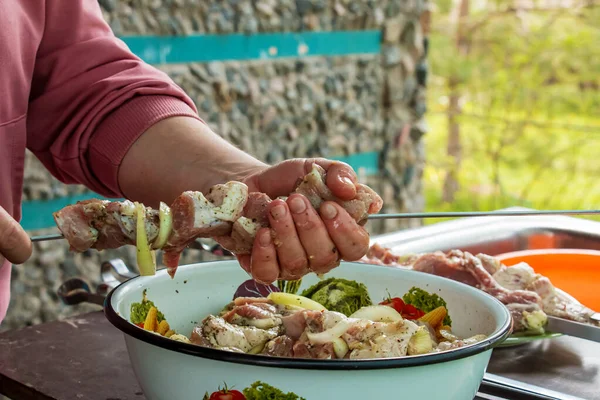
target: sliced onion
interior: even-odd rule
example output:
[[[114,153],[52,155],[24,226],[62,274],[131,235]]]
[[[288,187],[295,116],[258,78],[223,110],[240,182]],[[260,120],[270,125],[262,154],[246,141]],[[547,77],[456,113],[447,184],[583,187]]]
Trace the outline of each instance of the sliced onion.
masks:
[[[378,305],[373,306],[369,306],[363,307],[358,310],[349,317],[351,318],[364,319],[376,322],[395,322],[402,321],[403,319],[400,313],[399,313],[393,308],[388,306]]]
[[[276,304],[288,306],[295,306],[310,310],[321,311],[325,311],[326,309],[323,305],[308,298],[302,296],[284,292],[272,292],[266,297],[271,300]]]
[[[172,229],[172,215],[170,207],[164,203],[160,201],[159,216],[160,222],[158,235],[154,241],[152,248],[155,249],[161,249],[166,243],[171,233]]]
[[[256,355],[263,351],[264,348],[266,344],[266,342],[257,345],[248,351],[248,354]]]
[[[342,338],[339,337],[333,340],[333,348],[337,358],[340,359],[344,358],[347,353],[348,353],[349,349],[349,348],[347,344]]]
[[[342,320],[331,328],[319,333],[313,333],[307,332],[307,336],[310,342],[314,344],[319,344],[332,343],[336,339],[342,336],[351,326],[351,320]]]
[[[148,276],[155,275],[156,269],[155,259],[152,254],[148,241],[145,220],[145,209],[144,205],[136,202],[135,204],[136,208],[136,244],[138,268],[141,276]]]

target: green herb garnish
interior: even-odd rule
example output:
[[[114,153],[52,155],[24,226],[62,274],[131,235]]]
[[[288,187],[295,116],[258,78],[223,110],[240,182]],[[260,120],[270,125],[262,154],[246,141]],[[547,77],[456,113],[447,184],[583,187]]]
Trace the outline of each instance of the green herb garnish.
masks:
[[[245,396],[247,400],[307,400],[293,393],[285,393],[279,389],[265,383],[258,381],[242,391]]]
[[[447,310],[448,308],[446,302],[442,298],[435,294],[431,294],[422,289],[416,287],[412,287],[402,298],[405,303],[410,304],[424,312],[427,313],[431,311],[440,306],[444,306]],[[452,321],[449,315],[446,316],[443,322],[444,325],[451,326]]]
[[[144,289],[143,294],[143,298],[141,303],[132,303],[130,309],[130,319],[132,323],[137,324],[144,322],[151,307],[156,307],[154,303],[148,300],[146,296],[146,289]],[[164,316],[159,310],[157,314],[157,319],[159,323],[166,318]]]
[[[318,283],[303,291],[301,295],[311,299],[319,303],[330,311],[336,311],[342,313],[347,316],[349,316],[358,310],[363,307],[373,305],[366,287],[364,284],[349,280],[338,278],[329,278]]]

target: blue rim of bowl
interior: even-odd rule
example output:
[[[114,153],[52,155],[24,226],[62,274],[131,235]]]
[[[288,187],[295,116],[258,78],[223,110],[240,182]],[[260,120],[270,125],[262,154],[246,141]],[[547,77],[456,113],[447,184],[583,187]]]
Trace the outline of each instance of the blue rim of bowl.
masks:
[[[306,359],[253,355],[222,350],[176,341],[142,329],[120,316],[113,308],[111,304],[112,297],[116,290],[128,283],[140,278],[140,276],[125,281],[113,289],[107,296],[104,303],[104,310],[105,316],[110,323],[125,334],[133,338],[154,346],[179,353],[206,359],[263,367],[312,370],[368,370],[415,367],[442,363],[461,359],[479,354],[498,346],[511,334],[513,326],[512,318],[508,310],[499,300],[484,292],[478,291],[504,308],[507,318],[506,322],[493,335],[478,343],[464,347],[438,353],[431,353],[423,355],[395,358],[366,359],[354,360],[328,360]],[[479,290],[463,283],[448,279],[458,285],[463,286],[468,290]],[[350,262],[349,264],[365,264]]]

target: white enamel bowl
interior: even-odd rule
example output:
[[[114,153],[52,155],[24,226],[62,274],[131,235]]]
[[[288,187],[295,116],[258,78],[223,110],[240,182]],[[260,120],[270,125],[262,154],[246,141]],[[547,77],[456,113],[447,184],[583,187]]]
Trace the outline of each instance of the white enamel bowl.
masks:
[[[217,390],[223,383],[240,390],[259,380],[286,392],[292,392],[308,400],[331,399],[357,400],[387,398],[453,400],[472,400],[483,378],[493,348],[510,334],[512,323],[508,310],[499,301],[479,290],[454,281],[423,273],[394,268],[356,263],[344,263],[327,276],[355,280],[366,284],[373,302],[379,302],[389,294],[400,297],[414,286],[436,293],[446,301],[453,324],[453,331],[462,338],[481,333],[488,335],[487,339],[474,345],[442,353],[393,359],[357,360],[311,360],[279,358],[227,352],[174,341],[143,330],[129,322],[130,304],[141,301],[144,290],[176,331],[189,336],[194,325],[208,315],[217,313],[231,300],[236,288],[249,278],[236,261],[219,261],[183,266],[178,269],[175,279],[171,279],[164,269],[151,277],[136,277],[120,285],[108,295],[105,305],[106,316],[113,325],[123,332],[133,369],[148,400],[179,400],[198,399]],[[312,274],[304,279],[301,290],[317,282],[318,278]]]

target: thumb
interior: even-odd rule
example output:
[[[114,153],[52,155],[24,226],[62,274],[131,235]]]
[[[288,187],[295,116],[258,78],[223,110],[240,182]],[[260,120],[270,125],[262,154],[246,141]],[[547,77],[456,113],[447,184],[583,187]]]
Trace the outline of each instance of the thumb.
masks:
[[[294,191],[299,181],[312,170],[313,164],[317,164],[326,170],[326,184],[335,196],[343,200],[350,200],[356,196],[356,186],[357,178],[355,173],[349,165],[342,162],[329,160],[321,158],[312,158],[308,159],[292,159],[284,161],[261,172],[249,178],[248,183],[251,191],[259,191],[264,193],[273,198],[281,196],[287,196]]]
[[[21,227],[4,208],[0,207],[0,255],[4,256],[8,261],[14,264],[22,264],[31,256],[32,250],[32,244],[27,234]]]

